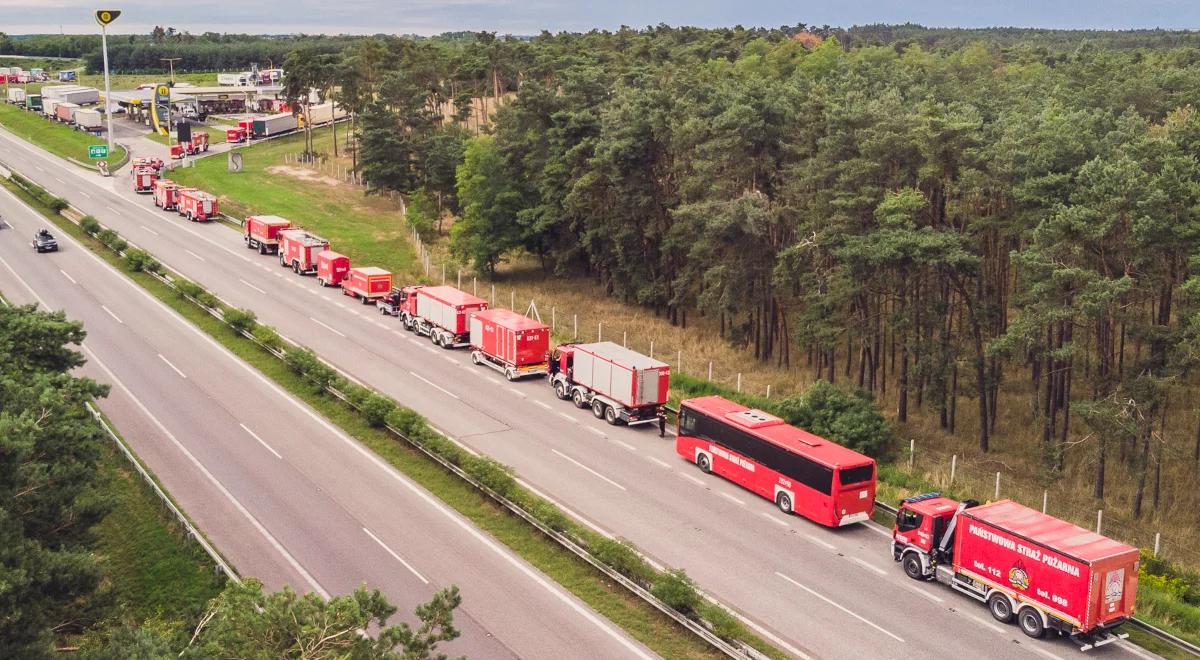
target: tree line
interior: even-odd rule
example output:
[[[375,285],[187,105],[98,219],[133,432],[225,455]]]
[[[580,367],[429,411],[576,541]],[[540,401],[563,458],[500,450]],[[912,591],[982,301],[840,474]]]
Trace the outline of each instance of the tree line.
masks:
[[[1159,504],[1161,465],[1168,455],[1200,461],[1200,427],[1191,447],[1161,438],[1166,416],[1197,412],[1196,396],[1170,396],[1190,379],[1199,344],[1200,119],[1190,104],[1200,89],[1200,50],[1193,46],[1122,48],[1088,36],[1070,50],[1012,46],[1006,35],[933,51],[911,41],[847,47],[834,31],[658,28],[541,36],[519,43],[490,35],[453,49],[401,40],[373,42],[378,54],[359,83],[363,174],[377,188],[417,193],[460,215],[450,232],[453,252],[488,275],[513,256],[532,255],[548,273],[587,273],[621,299],[646,306],[684,326],[696,313],[715,320],[723,337],[748,347],[758,360],[786,366],[802,360],[824,377],[896,399],[895,417],[903,424],[915,408],[929,410],[949,433],[961,433],[960,411],[969,405],[974,445],[990,452],[1002,415],[1039,428],[1047,474],[1060,473],[1073,437],[1087,436],[1097,498],[1104,496],[1109,461],[1122,461],[1136,482],[1135,516],[1148,496]],[[1028,403],[1006,405],[999,393],[1010,382],[1031,391]],[[499,111],[484,114],[480,136],[464,129],[483,98]]]

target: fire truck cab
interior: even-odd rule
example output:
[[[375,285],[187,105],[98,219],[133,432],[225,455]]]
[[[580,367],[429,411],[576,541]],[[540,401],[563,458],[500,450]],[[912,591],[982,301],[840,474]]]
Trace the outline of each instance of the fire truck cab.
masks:
[[[956,514],[961,510],[978,504],[973,501],[960,502],[934,493],[930,493],[904,499],[898,509],[892,544],[893,559],[901,563],[906,574],[913,579],[932,579],[938,565],[951,563],[954,547],[953,540]]]

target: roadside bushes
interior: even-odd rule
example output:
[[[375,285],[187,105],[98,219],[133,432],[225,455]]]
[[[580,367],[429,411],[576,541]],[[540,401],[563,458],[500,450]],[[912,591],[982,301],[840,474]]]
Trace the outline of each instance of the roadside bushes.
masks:
[[[113,230],[105,228],[99,231],[95,236],[99,241],[117,253],[121,253],[128,247],[128,243],[123,239]]]
[[[53,195],[40,186],[32,182],[16,173],[12,173],[10,180],[22,188],[35,198],[37,202],[51,209],[57,214],[69,207],[69,203],[66,200]]]
[[[97,220],[92,216],[88,215],[81,218],[79,225],[82,231],[89,235],[94,236],[101,230],[101,226]]]
[[[125,251],[124,257],[127,268],[132,272],[143,272],[158,273],[161,269],[161,264],[148,253],[143,250],[136,248],[131,248]]]
[[[255,313],[253,311],[234,308],[224,310],[223,316],[226,323],[239,333],[252,332],[258,326]]]

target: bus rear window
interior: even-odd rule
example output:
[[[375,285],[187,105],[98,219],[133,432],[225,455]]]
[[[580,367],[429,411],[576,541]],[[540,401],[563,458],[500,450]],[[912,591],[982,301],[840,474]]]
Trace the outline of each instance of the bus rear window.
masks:
[[[873,476],[874,466],[870,464],[849,468],[843,468],[839,470],[839,476],[841,484],[845,486],[856,484],[870,480]]]

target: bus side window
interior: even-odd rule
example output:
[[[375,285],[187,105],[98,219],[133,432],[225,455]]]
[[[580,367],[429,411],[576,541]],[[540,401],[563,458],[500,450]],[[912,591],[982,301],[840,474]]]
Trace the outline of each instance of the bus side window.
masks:
[[[696,416],[684,408],[680,413],[680,430],[684,433],[690,435],[694,435],[696,430]]]

